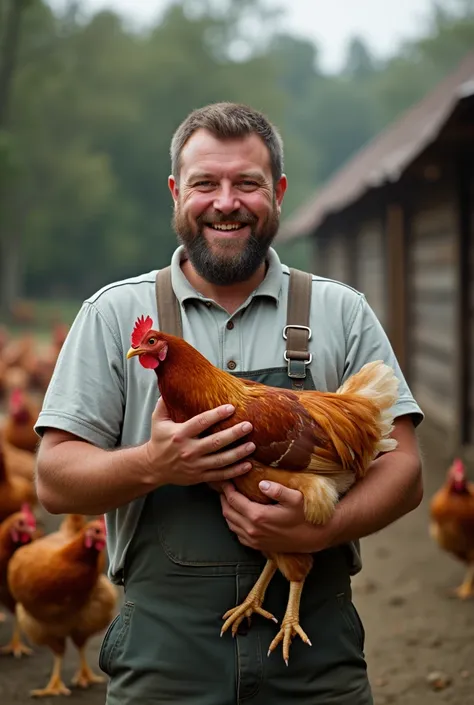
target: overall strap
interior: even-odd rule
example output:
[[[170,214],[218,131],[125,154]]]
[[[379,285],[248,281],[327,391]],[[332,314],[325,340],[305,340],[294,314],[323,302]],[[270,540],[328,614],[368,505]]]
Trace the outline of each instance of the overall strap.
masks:
[[[159,323],[160,330],[178,337],[182,337],[182,323],[179,302],[173,291],[171,279],[171,267],[167,266],[159,271],[156,276],[155,288]]]
[[[293,388],[299,390],[303,389],[306,375],[306,365],[311,362],[312,356],[308,349],[308,344],[312,334],[309,326],[312,286],[312,274],[290,267],[290,277],[287,310],[287,323],[282,334],[286,341],[286,349],[284,357],[288,364],[288,375],[292,380]]]

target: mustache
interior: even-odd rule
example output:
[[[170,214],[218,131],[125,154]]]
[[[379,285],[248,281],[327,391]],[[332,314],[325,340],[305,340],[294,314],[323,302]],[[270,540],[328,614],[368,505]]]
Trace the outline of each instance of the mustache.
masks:
[[[196,221],[199,226],[206,224],[223,223],[232,222],[246,224],[254,224],[259,220],[249,212],[244,210],[239,210],[228,214],[224,214],[216,212],[208,212],[201,215],[196,218]]]

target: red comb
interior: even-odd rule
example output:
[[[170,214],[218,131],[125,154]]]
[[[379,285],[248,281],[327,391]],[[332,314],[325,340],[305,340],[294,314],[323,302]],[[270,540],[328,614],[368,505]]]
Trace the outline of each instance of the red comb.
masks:
[[[131,341],[132,347],[138,347],[141,342],[146,334],[153,327],[153,322],[150,316],[144,317],[143,315],[137,319],[131,337]]]
[[[27,518],[27,523],[30,527],[35,528],[36,528],[36,519],[28,503],[24,503],[21,507],[21,512],[25,514]]]
[[[453,463],[452,468],[453,473],[456,478],[459,479],[463,479],[465,474],[465,470],[464,465],[461,459],[457,458],[456,458]]]

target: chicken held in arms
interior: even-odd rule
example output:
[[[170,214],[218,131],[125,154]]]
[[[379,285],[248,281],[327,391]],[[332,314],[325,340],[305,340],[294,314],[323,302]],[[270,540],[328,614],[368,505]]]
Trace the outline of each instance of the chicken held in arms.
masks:
[[[466,599],[474,596],[474,483],[467,481],[464,463],[459,459],[455,459],[448,471],[446,481],[433,497],[430,504],[430,513],[431,517],[430,532],[432,536],[441,548],[455,556],[467,565],[467,570],[464,581],[454,592],[460,599]]]
[[[370,362],[349,379],[334,393],[311,391],[293,391],[277,388],[235,377],[215,366],[183,339],[153,330],[152,318],[141,316],[135,323],[127,358],[138,356],[142,366],[156,371],[159,389],[172,420],[181,424],[195,415],[230,402],[236,409],[231,417],[213,426],[207,433],[213,433],[247,420],[254,426],[247,439],[255,443],[256,449],[250,457],[253,467],[249,472],[233,479],[238,490],[251,500],[263,503],[271,501],[258,489],[261,480],[273,481],[303,493],[305,520],[321,525],[332,517],[339,496],[365,475],[376,455],[395,449],[397,443],[390,435],[393,428],[393,407],[398,397],[398,380],[390,367],[379,361]],[[311,642],[299,624],[299,604],[305,580],[311,569],[313,561],[311,554],[271,553],[260,577],[244,602],[226,613],[222,633],[231,627],[234,635],[242,620],[254,613],[277,620],[262,607],[266,589],[278,568],[290,583],[289,600],[280,631],[270,645],[269,654],[283,640],[283,657],[288,663],[290,642],[297,633],[306,644]]]

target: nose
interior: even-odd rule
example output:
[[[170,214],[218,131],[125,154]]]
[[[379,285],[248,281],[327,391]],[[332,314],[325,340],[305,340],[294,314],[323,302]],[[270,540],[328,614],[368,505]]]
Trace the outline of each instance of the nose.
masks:
[[[224,214],[232,213],[240,208],[240,202],[231,184],[223,184],[215,198],[214,203],[214,208]]]

